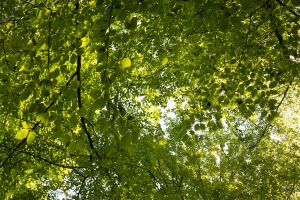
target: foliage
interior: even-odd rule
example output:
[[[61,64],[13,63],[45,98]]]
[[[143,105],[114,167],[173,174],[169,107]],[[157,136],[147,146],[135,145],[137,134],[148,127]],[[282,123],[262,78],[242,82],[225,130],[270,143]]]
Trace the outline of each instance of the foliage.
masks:
[[[142,0],[28,0],[1,0],[0,5],[0,119],[1,123],[0,144],[0,199],[54,199],[63,196],[69,199],[298,199],[300,194],[299,187],[299,125],[299,103],[299,37],[300,31],[299,2],[295,0],[247,0],[235,1],[162,0],[158,1]],[[293,116],[294,125],[290,120]]]

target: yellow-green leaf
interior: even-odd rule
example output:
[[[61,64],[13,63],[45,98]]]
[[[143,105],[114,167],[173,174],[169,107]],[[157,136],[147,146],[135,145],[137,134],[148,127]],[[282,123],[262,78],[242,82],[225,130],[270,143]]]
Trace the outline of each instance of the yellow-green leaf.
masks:
[[[30,132],[29,133],[27,139],[27,143],[30,144],[33,142],[36,136],[36,133],[32,131]]]
[[[167,141],[163,139],[161,140],[159,140],[159,145],[163,146],[167,144]]]
[[[27,136],[29,132],[29,130],[27,129],[22,129],[18,131],[15,136],[16,139],[21,140],[27,137]]]
[[[125,58],[121,60],[121,64],[122,68],[127,68],[131,66],[131,60],[129,58]]]
[[[162,61],[162,65],[166,65],[168,62],[168,58],[166,57],[164,57]]]
[[[25,129],[30,129],[30,126],[26,123],[28,122],[23,121],[22,123],[22,127]]]

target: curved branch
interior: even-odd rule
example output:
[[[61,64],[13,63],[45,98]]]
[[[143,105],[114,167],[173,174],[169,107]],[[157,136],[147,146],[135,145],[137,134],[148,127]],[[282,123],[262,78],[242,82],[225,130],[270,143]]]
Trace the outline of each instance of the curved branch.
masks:
[[[79,109],[83,107],[82,101],[81,88],[81,70],[82,62],[81,55],[78,55],[77,58],[76,73],[77,81],[79,82],[79,86],[77,89],[77,97],[78,107]],[[93,141],[90,133],[87,128],[87,127],[84,116],[83,118],[82,116],[80,119],[83,130],[85,133],[88,139],[91,150],[95,153],[97,157],[101,160],[100,154],[98,153],[93,144]],[[76,4],[76,10],[79,10],[80,5],[78,1]],[[80,38],[76,38],[79,40],[80,40]],[[78,21],[77,24],[78,26]]]
[[[16,152],[18,148],[22,146],[22,144],[24,144],[27,138],[25,138],[20,142],[19,142],[17,146],[13,149],[12,150],[11,152],[6,158],[0,165],[0,168],[3,167],[6,162],[13,156],[14,152]]]
[[[27,139],[27,137],[25,138],[20,142],[17,145],[6,158],[0,165],[0,168],[10,159],[17,150],[18,149],[23,145],[21,144],[24,144]],[[53,101],[52,101],[45,110],[44,112],[46,112],[56,103],[57,99]],[[71,82],[75,76],[76,75],[76,71],[70,78],[66,84],[67,87]],[[35,123],[33,127],[32,129],[31,127],[31,131],[33,131],[39,126],[40,122],[40,121],[36,123]],[[62,91],[60,91],[59,96],[62,94]]]
[[[82,64],[81,55],[78,55],[77,58],[76,75],[78,83],[79,81],[79,86],[77,89],[77,97],[78,107],[79,109],[83,107],[81,91],[81,68]],[[80,120],[82,128],[88,139],[89,144],[90,148],[99,160],[103,162],[101,157],[99,153],[95,147],[94,146],[94,142],[92,138],[91,134],[88,130],[86,123],[86,119],[84,117],[80,117]],[[79,10],[80,7],[79,0],[76,4],[76,10]],[[109,178],[110,176],[107,169],[105,168],[104,168],[106,173]],[[76,24],[78,25],[78,21]],[[80,38],[76,38],[79,39],[80,41]]]

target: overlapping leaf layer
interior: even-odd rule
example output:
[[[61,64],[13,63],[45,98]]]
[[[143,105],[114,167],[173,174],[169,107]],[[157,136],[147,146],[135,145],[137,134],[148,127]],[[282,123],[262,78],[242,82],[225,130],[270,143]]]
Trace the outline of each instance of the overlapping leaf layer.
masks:
[[[299,62],[300,6],[297,0],[236,0],[230,1],[212,0],[206,1],[192,0],[49,0],[1,0],[0,5],[0,86],[0,199],[54,199],[59,198],[76,199],[299,199],[299,144]]]

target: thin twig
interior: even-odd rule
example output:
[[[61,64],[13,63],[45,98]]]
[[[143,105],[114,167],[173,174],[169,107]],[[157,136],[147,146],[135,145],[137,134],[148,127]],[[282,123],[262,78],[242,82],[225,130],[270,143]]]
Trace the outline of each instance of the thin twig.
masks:
[[[90,176],[85,176],[82,181],[80,188],[77,194],[77,199],[79,199],[80,195],[81,192],[85,184],[86,179]]]
[[[271,122],[269,122],[264,128],[261,135],[260,136],[255,144],[249,147],[249,149],[253,149],[253,148],[257,147],[260,142],[265,135],[267,131],[271,124]],[[283,96],[281,100],[277,106],[275,112],[278,112],[278,110],[281,105],[286,97],[290,87],[293,81],[293,79],[288,85],[284,92]]]
[[[81,55],[78,55],[77,58],[76,74],[77,80],[79,83],[79,85],[77,89],[77,97],[78,107],[80,110],[83,106],[82,102],[81,87],[81,65],[82,67],[81,59]],[[82,117],[80,119],[82,126],[83,130],[87,136],[91,150],[95,153],[97,157],[101,160],[100,154],[98,153],[93,144],[93,141],[90,133],[87,128],[86,124],[85,119],[86,118]],[[79,2],[77,2],[76,5],[76,10],[79,10]],[[80,38],[76,38],[79,39],[80,41]]]
[[[77,58],[76,74],[77,80],[79,83],[79,85],[77,89],[77,96],[78,108],[80,109],[83,107],[81,91],[81,81],[82,83],[81,76],[81,68],[82,64],[81,55],[78,55]],[[91,134],[88,130],[86,123],[86,119],[84,117],[80,117],[80,120],[82,128],[88,139],[89,144],[90,148],[95,155],[99,158],[99,160],[103,162],[101,157],[99,153],[95,147],[94,146],[94,142],[92,138]],[[80,6],[79,2],[77,2],[76,5],[76,10],[79,10]],[[109,178],[110,176],[107,169],[105,168],[104,168],[106,173]],[[78,22],[76,22],[76,25],[78,25]],[[76,38],[79,39],[80,41],[80,38]]]
[[[19,147],[23,145],[21,144],[24,144],[25,143],[27,138],[25,138],[20,142],[18,144],[11,152],[6,158],[0,165],[0,169],[3,165],[4,166],[5,163],[13,156],[14,152],[16,152]]]
[[[281,6],[286,7],[288,6],[285,4],[280,0],[274,0],[281,5]],[[289,13],[290,12],[294,15],[298,17],[300,16],[300,15],[291,9],[289,9]]]
[[[2,163],[1,162],[0,168],[13,156],[14,152],[16,152],[18,148],[19,148],[24,144],[27,139],[27,137],[25,138],[20,142],[17,145],[6,158]],[[53,101],[52,101],[45,110],[44,112],[46,112],[55,104],[57,99]],[[71,77],[66,84],[67,87],[71,82],[74,77],[75,77],[76,73],[74,73]],[[40,122],[40,121],[36,123],[35,123],[33,127],[30,131],[33,131],[39,126]],[[62,94],[62,90],[59,94],[60,95]]]

